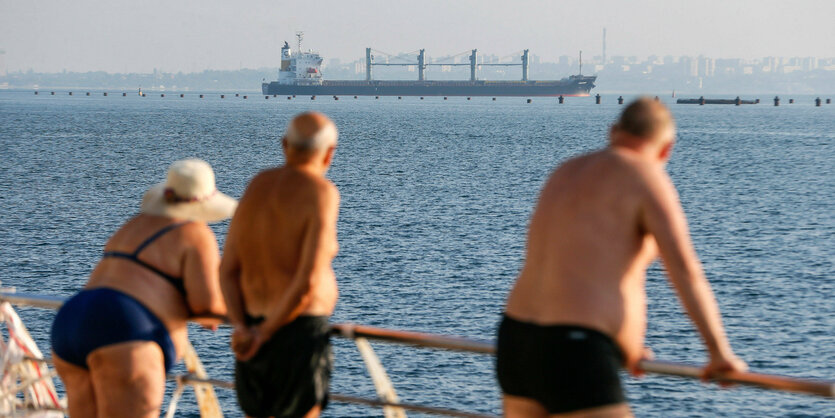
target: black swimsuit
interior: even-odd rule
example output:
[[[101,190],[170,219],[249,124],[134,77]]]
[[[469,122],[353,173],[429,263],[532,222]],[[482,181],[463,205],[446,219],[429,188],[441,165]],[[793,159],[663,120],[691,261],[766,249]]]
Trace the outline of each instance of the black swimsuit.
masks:
[[[540,325],[516,320],[505,315],[499,328],[496,361],[497,376],[502,390],[505,394],[537,400],[550,414],[565,413],[626,402],[618,372],[624,360],[621,350],[610,337],[598,331],[585,327],[569,325]]]

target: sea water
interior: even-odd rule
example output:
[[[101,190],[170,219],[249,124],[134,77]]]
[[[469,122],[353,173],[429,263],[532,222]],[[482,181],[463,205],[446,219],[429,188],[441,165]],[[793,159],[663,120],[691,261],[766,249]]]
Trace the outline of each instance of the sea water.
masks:
[[[591,98],[568,98],[562,106],[555,99],[491,98],[379,98],[272,98],[249,94],[248,100],[221,94],[148,96],[40,94],[0,91],[0,279],[3,285],[34,293],[68,296],[82,288],[108,237],[137,210],[143,191],[164,179],[168,164],[180,158],[200,157],[214,166],[219,189],[238,198],[256,172],[283,163],[279,140],[288,120],[301,111],[319,110],[334,118],[341,134],[330,177],[342,195],[338,228],[340,251],[334,263],[341,293],[333,321],[493,340],[506,296],[523,262],[527,224],[542,184],[555,166],[569,157],[605,146],[609,127],[621,109],[614,97],[604,96],[600,106]],[[678,141],[668,167],[689,220],[693,240],[717,297],[732,346],[754,371],[812,378],[835,378],[835,105],[813,106],[813,97],[799,97],[794,105],[699,106],[670,104],[678,124]],[[402,401],[486,413],[502,412],[491,356],[373,343]],[[695,381],[655,376],[636,379],[624,375],[628,397],[637,416],[835,416],[835,402],[818,398],[742,387],[724,390]],[[647,343],[659,359],[699,363],[707,358],[702,344],[659,266],[654,264],[647,277],[649,321]],[[331,388],[336,393],[374,397],[375,390],[353,343],[335,338],[336,363]],[[228,347],[229,327],[213,333],[191,325],[190,337],[212,377],[231,380],[234,360]],[[17,308],[41,349],[48,353],[52,310]],[[381,410],[332,402],[325,416],[381,416]],[[227,416],[241,416],[233,391],[216,389]],[[178,416],[199,416],[192,393],[187,391]],[[222,246],[228,222],[212,225]],[[174,386],[169,382],[166,403]]]

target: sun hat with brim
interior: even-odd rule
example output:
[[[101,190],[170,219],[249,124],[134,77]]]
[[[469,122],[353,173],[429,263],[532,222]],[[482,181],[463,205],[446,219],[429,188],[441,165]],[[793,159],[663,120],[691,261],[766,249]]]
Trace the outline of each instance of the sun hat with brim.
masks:
[[[205,161],[198,159],[188,159],[174,162],[169,168],[166,182],[155,185],[146,192],[141,203],[140,212],[146,214],[171,217],[181,219],[211,222],[216,222],[232,217],[238,204],[236,200],[218,191],[215,185],[215,177],[211,166]]]

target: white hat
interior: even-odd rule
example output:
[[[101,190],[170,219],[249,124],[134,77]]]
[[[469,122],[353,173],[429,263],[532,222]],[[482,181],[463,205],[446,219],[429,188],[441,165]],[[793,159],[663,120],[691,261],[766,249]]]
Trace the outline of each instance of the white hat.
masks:
[[[218,191],[215,186],[215,177],[211,167],[207,162],[199,159],[188,159],[174,162],[169,168],[166,182],[155,185],[146,192],[141,203],[140,212],[146,214],[164,216],[182,219],[215,222],[231,217],[234,213],[237,206],[236,200]]]

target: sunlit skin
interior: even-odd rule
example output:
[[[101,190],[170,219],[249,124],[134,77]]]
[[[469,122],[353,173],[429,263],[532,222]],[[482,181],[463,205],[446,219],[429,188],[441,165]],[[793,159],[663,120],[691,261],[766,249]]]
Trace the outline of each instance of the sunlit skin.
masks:
[[[218,281],[219,253],[215,237],[209,226],[201,222],[190,222],[162,236],[142,252],[141,259],[172,275],[184,278],[188,301],[169,283],[151,271],[131,261],[115,258],[103,258],[92,272],[85,289],[106,287],[128,294],[144,305],[163,322],[173,341],[179,358],[188,342],[186,324],[190,311],[221,316],[226,312]],[[67,362],[52,353],[56,368],[67,390],[69,415],[75,417],[159,417],[165,386],[164,360],[162,350],[156,342],[130,341],[101,347],[91,352],[87,358],[88,370]],[[167,225],[179,221],[168,217],[140,214],[129,221],[110,238],[105,247],[107,251],[132,251],[151,234]],[[200,320],[201,325],[210,329],[217,329],[218,320]]]
[[[711,359],[703,371],[707,377],[718,371],[745,370],[747,366],[733,354],[724,332],[717,304],[690,239],[687,223],[675,189],[665,169],[674,144],[675,128],[672,120],[649,137],[637,137],[614,127],[610,133],[610,145],[605,149],[566,161],[549,178],[542,191],[530,223],[525,263],[507,302],[506,314],[515,319],[542,325],[561,324],[580,325],[600,331],[612,337],[625,355],[625,367],[636,375],[639,360],[652,355],[644,347],[646,324],[645,274],[649,265],[660,255],[670,280],[703,339]],[[505,414],[510,417],[548,416],[546,410],[534,400],[512,396],[504,396]],[[570,417],[618,417],[631,415],[628,405],[618,404],[558,415]],[[668,112],[659,105],[656,112]]]
[[[286,139],[282,140],[286,161],[284,166],[262,172],[253,179],[242,197],[229,229],[221,267],[221,284],[228,307],[228,316],[235,329],[232,336],[232,347],[238,360],[249,360],[275,332],[301,315],[330,316],[335,308],[338,294],[336,279],[331,263],[338,250],[336,227],[340,195],[335,186],[324,177],[331,163],[335,149],[335,144],[310,150],[295,149]],[[331,122],[323,115],[313,113],[300,116],[293,122],[299,135],[310,136]],[[245,325],[244,314],[266,317],[263,323],[252,327]],[[319,416],[318,405],[306,416]]]

